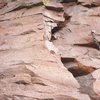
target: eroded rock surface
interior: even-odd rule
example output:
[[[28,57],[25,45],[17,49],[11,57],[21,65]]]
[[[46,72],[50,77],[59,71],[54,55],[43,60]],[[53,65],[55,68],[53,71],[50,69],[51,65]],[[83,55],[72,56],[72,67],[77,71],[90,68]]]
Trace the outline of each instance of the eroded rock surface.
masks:
[[[61,3],[51,3],[47,5],[43,6],[42,4],[42,0],[14,0],[12,3],[12,0],[7,0],[7,5],[1,6],[0,13],[0,72],[0,100],[91,100],[91,99],[95,100],[99,100],[100,96],[99,83],[99,79],[100,57],[100,52],[97,45],[94,40],[94,38],[91,34],[91,30],[95,30],[95,38],[97,41],[97,43],[100,43],[100,30],[99,25],[100,21],[99,16],[100,7],[92,8],[92,9],[82,6],[83,2],[79,1],[82,4],[71,3],[77,0],[68,0],[68,2],[60,4]],[[86,85],[85,83],[86,80]]]
[[[52,41],[56,47],[60,52],[61,60],[66,68],[74,75],[80,84],[81,86],[81,88],[83,88],[85,93],[89,95],[93,100],[99,100],[99,89],[98,89],[100,84],[92,77],[90,79],[89,75],[92,76],[92,73],[96,70],[100,68],[100,38],[100,31],[99,26],[100,21],[99,14],[99,9],[100,7],[94,7],[94,6],[90,8],[83,6],[80,4],[77,5],[77,3],[64,3],[64,11],[67,16],[70,16],[70,18],[66,20],[66,25],[60,30],[59,29],[53,33],[53,37]],[[86,88],[87,89],[89,90],[89,85],[90,83],[91,84],[91,90],[87,92]],[[84,3],[89,2],[90,4],[89,0],[85,1],[86,0],[80,2],[83,4]],[[81,83],[86,81],[87,83],[87,86],[83,86],[86,84]],[[93,36],[92,31],[95,31],[95,33]],[[93,3],[92,1],[90,5],[94,4]],[[92,80],[94,80],[94,84],[92,81]],[[91,82],[89,83],[88,82],[90,81]],[[66,17],[64,18],[66,19]],[[57,38],[54,38],[55,37]]]
[[[81,5],[90,6],[100,6],[100,1],[98,0],[79,0],[77,1],[83,4]]]
[[[2,15],[0,15],[0,66],[0,100],[4,100],[8,99],[15,100],[46,100],[44,99],[53,100],[68,100],[72,99],[74,100],[78,99],[83,100],[85,99],[90,100],[89,96],[87,94],[83,94],[79,92],[79,88],[80,86],[76,79],[73,76],[63,65],[60,60],[60,57],[54,53],[52,54],[45,46],[44,40],[43,37],[44,33],[43,14],[42,16],[43,10],[43,6],[36,6],[26,9],[28,8],[19,9],[13,10],[11,4],[10,6],[6,6],[0,10],[0,13],[2,13]],[[12,4],[14,8],[15,7],[20,7],[23,5],[19,6],[19,5],[16,6]],[[36,2],[41,2],[37,0]],[[18,2],[20,1],[15,1]]]

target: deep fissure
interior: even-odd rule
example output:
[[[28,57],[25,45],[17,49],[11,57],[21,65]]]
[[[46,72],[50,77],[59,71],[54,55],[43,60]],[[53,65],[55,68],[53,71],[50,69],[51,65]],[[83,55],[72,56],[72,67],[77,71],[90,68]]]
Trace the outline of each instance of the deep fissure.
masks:
[[[74,77],[82,76],[87,75],[95,70],[95,68],[90,68],[92,67],[88,68],[90,67],[81,66],[77,63],[79,62],[76,62],[75,58],[61,58],[61,61],[66,68],[72,73]]]

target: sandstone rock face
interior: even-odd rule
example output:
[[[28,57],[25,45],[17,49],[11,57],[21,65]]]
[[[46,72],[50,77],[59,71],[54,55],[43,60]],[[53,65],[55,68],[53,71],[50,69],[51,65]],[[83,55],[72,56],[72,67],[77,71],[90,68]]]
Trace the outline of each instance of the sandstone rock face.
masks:
[[[0,10],[0,14],[4,14],[11,11],[22,8],[29,8],[33,6],[42,4],[42,0],[15,0],[12,2],[13,1],[8,1],[7,4],[8,5],[4,7]]]
[[[100,99],[99,94],[99,88],[98,90],[100,84],[96,80],[96,83],[93,76],[92,78],[92,72],[100,68],[100,38],[100,32],[99,25],[100,21],[99,16],[99,9],[100,7],[90,8],[92,9],[82,6],[83,5],[78,5],[74,3],[71,3],[67,4],[63,4],[64,6],[64,10],[66,15],[70,17],[67,20],[65,16],[66,22],[65,20],[66,24],[61,30],[55,31],[55,33],[53,33],[53,37],[52,41],[56,47],[59,51],[60,52],[61,60],[66,68],[74,75],[80,84],[81,85],[80,90],[82,87],[82,93],[86,93],[93,99],[98,100]],[[95,34],[94,35],[90,32],[94,30],[95,30]],[[86,85],[82,83],[86,81],[86,83],[87,81]],[[91,87],[88,85],[92,84]],[[88,3],[89,0],[87,0]],[[90,74],[91,76],[91,77],[89,76]],[[90,83],[87,82],[89,82],[90,80]],[[88,89],[89,91],[86,90]],[[93,80],[95,81],[92,81]]]
[[[23,9],[10,12],[5,14],[3,12],[0,18],[0,65],[1,63],[0,72],[0,98],[1,100],[10,99],[30,100],[47,99],[80,99],[84,100],[84,98],[88,98],[86,99],[89,100],[89,98],[87,95],[79,93],[78,91],[79,85],[75,78],[73,76],[62,64],[59,57],[57,57],[57,55],[50,53],[45,46],[44,43],[43,37],[44,33],[43,16],[42,17],[43,8],[42,6],[39,6],[28,9]]]
[[[99,21],[100,23],[99,16],[99,7],[91,9],[84,7],[81,5],[77,5],[74,3],[67,3],[74,0],[68,0],[68,2],[63,4],[52,2],[52,5],[42,5],[42,0],[14,0],[12,3],[12,0],[7,0],[7,4],[0,10],[0,100],[89,100],[93,99],[95,100],[99,100],[100,96],[99,83],[99,79],[100,57],[100,53],[98,49],[97,43],[100,43],[99,34],[100,36]],[[95,30],[95,42],[93,37],[91,34],[91,30]]]
[[[89,5],[92,6],[90,5],[96,6],[100,6],[100,0],[79,0],[77,1],[83,4],[81,5]]]

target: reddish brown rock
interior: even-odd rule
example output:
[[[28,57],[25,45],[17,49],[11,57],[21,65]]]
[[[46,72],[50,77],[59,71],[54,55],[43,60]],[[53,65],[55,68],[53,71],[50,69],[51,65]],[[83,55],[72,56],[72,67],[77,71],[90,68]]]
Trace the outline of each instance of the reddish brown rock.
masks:
[[[8,4],[4,1],[6,0],[0,0],[0,9],[4,7],[6,5]]]

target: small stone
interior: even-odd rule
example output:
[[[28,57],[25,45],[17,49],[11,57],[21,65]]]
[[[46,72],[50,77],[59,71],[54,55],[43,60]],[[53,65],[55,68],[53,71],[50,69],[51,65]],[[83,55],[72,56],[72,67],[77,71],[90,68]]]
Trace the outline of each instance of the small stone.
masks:
[[[29,74],[25,74],[21,73],[23,74],[16,74],[15,77],[15,83],[20,84],[27,84],[31,83],[31,76]]]
[[[63,5],[62,4],[57,2],[51,2],[53,1],[44,3],[45,7],[52,10],[63,11]]]

